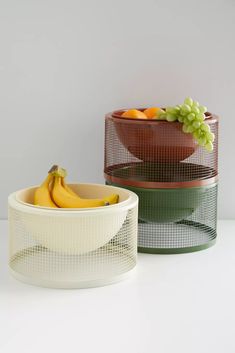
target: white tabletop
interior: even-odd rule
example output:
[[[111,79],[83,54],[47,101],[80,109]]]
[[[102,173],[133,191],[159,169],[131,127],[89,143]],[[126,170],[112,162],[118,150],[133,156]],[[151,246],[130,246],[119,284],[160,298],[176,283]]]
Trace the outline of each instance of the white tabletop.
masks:
[[[99,288],[78,290],[63,290],[40,288],[18,282],[9,275],[7,267],[7,221],[0,221],[0,353],[22,352],[27,353],[68,352],[95,353],[221,353],[235,353],[235,221],[219,221],[218,243],[212,248],[195,253],[178,255],[157,255],[139,254],[137,267],[134,273],[129,279],[114,285]]]

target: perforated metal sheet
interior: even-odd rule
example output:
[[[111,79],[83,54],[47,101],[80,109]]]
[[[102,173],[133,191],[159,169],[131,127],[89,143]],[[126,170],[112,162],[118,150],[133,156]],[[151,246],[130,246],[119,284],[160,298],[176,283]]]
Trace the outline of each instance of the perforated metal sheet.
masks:
[[[56,251],[57,233],[51,234],[54,240],[50,242],[50,248],[45,247],[40,241],[43,237],[39,238],[35,236],[31,229],[27,229],[28,220],[31,215],[13,208],[9,206],[10,250],[9,265],[14,275],[21,280],[38,285],[62,288],[72,288],[89,287],[108,284],[120,279],[128,272],[134,268],[136,264],[137,242],[137,204],[130,207],[119,231],[112,239],[102,246],[93,251],[81,254],[70,253],[67,251]],[[39,217],[37,222],[43,222],[43,217]],[[51,221],[56,223],[57,214]],[[72,231],[76,232],[75,227]],[[119,216],[117,211],[117,220]],[[55,245],[53,250],[53,241]]]

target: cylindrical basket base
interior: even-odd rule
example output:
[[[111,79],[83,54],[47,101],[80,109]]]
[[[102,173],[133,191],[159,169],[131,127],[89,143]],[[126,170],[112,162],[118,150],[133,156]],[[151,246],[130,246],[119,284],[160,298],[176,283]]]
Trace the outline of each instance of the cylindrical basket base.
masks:
[[[84,256],[66,256],[59,254],[53,254],[45,248],[37,247],[35,249],[31,248],[24,254],[20,254],[10,261],[10,272],[16,279],[28,284],[51,288],[71,289],[82,288],[88,288],[108,285],[123,280],[129,276],[136,264],[135,259],[132,259],[128,253],[121,248],[116,247],[115,251],[111,247],[106,249],[102,249],[95,255],[96,263],[88,272],[88,258]],[[52,258],[55,266],[51,266]]]
[[[138,252],[154,254],[176,254],[193,252],[203,250],[208,248],[214,245],[216,241],[216,230],[212,229],[212,228],[196,222],[190,221],[184,221],[173,224],[165,224],[164,228],[159,224],[149,224],[139,223],[139,241]],[[148,247],[144,246],[148,242]],[[146,232],[148,235],[146,238]],[[178,239],[176,238],[178,233]]]

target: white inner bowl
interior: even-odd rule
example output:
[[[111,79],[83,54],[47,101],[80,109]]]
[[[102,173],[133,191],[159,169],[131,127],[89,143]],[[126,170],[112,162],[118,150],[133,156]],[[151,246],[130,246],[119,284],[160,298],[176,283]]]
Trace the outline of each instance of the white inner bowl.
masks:
[[[70,184],[71,188],[79,193],[80,196],[86,198],[101,198],[109,195],[115,193],[119,195],[119,203],[112,205],[92,208],[74,209],[60,208],[56,209],[34,206],[33,201],[34,194],[36,187],[28,188],[9,195],[9,206],[20,213],[19,222],[19,226],[26,236],[29,236],[40,245],[52,251],[68,254],[84,254],[95,250],[107,244],[118,232],[122,226],[126,218],[128,210],[138,202],[138,197],[132,192],[128,190],[112,186],[93,184]]]

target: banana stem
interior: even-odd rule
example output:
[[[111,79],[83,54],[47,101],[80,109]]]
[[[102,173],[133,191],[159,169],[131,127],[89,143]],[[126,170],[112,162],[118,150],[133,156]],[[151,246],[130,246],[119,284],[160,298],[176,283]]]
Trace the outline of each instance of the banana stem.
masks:
[[[53,165],[49,171],[48,173],[54,176],[58,176],[64,178],[67,176],[67,172],[66,169],[62,168],[57,165]]]
[[[58,170],[59,166],[57,165],[53,165],[48,172],[50,174]]]

